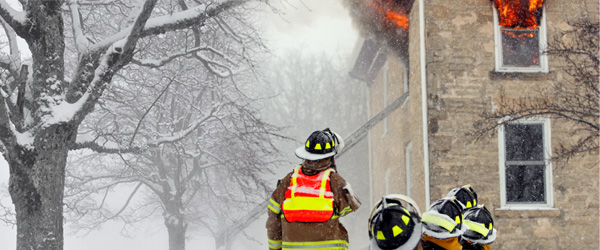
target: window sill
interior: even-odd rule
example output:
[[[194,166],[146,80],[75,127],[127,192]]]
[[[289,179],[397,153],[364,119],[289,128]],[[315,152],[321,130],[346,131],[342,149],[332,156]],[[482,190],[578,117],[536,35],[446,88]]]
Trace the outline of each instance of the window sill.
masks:
[[[489,78],[492,80],[517,80],[540,81],[551,80],[556,78],[556,71],[544,72],[507,72],[489,71]]]
[[[498,208],[494,210],[494,217],[517,218],[525,218],[546,217],[559,217],[561,213],[561,210],[556,208]]]

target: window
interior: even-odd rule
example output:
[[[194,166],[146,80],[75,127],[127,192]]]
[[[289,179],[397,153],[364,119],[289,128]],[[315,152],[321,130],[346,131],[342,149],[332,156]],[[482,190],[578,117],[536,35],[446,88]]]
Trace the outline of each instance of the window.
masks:
[[[412,197],[412,185],[413,187],[412,180],[412,144],[410,141],[405,147],[405,158],[406,178],[406,194],[407,196]]]
[[[501,26],[499,20],[498,13],[495,8],[493,11],[494,15],[495,51],[495,70],[499,72],[527,72],[531,73],[540,72],[548,72],[547,57],[542,51],[546,46],[546,33],[545,10],[542,10],[540,24],[535,27],[529,28],[509,28]]]
[[[553,207],[552,192],[552,181],[550,157],[551,148],[550,143],[550,129],[549,118],[521,121],[515,123],[510,123],[499,128],[499,144],[501,199],[501,203],[502,207]]]

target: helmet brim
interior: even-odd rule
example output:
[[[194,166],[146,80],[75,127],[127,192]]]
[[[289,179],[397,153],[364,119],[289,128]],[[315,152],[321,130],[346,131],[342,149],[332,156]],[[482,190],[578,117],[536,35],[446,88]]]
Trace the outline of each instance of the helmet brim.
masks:
[[[463,235],[460,237],[464,239],[480,245],[484,245],[493,243],[495,241],[497,234],[497,230],[494,228],[493,228],[489,235],[484,239],[471,239],[470,237],[466,237]]]
[[[307,151],[306,151],[305,147],[300,147],[295,150],[295,155],[299,158],[309,160],[319,160],[323,159],[328,158],[335,155],[335,151],[329,153],[323,154],[314,154]]]

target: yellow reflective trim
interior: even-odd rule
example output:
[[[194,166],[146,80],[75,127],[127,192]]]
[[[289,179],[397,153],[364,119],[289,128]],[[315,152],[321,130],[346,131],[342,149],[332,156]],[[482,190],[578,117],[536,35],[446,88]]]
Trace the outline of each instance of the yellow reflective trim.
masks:
[[[340,217],[339,215],[334,215],[330,218],[332,219],[336,219]]]
[[[281,249],[282,247],[282,240],[272,240],[268,239],[269,248],[272,249]]]
[[[311,197],[295,197],[291,203],[291,199],[287,199],[283,204],[283,210],[288,211],[301,210],[324,211],[333,211],[333,204],[332,200],[327,198]]]
[[[423,214],[422,218],[422,222],[425,222],[440,226],[444,228],[450,232],[454,229],[456,225],[446,219],[442,218],[429,214],[425,213],[427,214]]]
[[[281,209],[280,205],[276,201],[271,198],[270,200],[270,204],[268,204],[268,208],[272,211],[277,214],[281,213]]]
[[[471,208],[472,206],[470,201],[467,201],[466,208]]]
[[[310,148],[310,141],[307,141],[305,146],[307,147],[305,148]]]
[[[393,233],[394,238],[395,237],[403,232],[403,231],[399,226],[395,225],[392,229]]]
[[[319,197],[323,199],[326,191],[326,185],[329,178],[329,176],[332,170],[330,167],[329,169],[327,169],[323,175],[321,182],[320,190],[320,194]]]
[[[271,204],[275,207],[280,207],[280,204],[276,202],[276,201],[271,198],[270,201]]]
[[[297,165],[294,170],[294,174],[292,176],[291,180],[292,184],[291,197],[294,198],[295,196],[295,191],[297,187],[297,179],[301,165]]]
[[[377,235],[376,238],[380,240],[385,240],[385,236],[384,236],[382,231],[377,231]]]
[[[488,228],[489,231],[490,229],[490,232],[493,228],[492,224],[491,222]]]
[[[270,203],[268,206],[268,207],[270,210],[276,214],[279,214],[281,212],[279,208],[277,207],[278,208],[273,207]]]
[[[473,206],[476,206],[477,205],[477,201],[475,200],[473,200]]]
[[[469,227],[471,231],[474,231],[484,236],[485,238],[488,235],[490,230],[489,230],[482,225],[482,224],[466,220],[465,223]]]
[[[326,144],[325,148],[328,149],[332,148],[331,147],[330,143],[326,143]]]
[[[281,244],[282,242],[282,240],[274,240],[268,239],[269,244],[270,243],[277,244]]]
[[[408,224],[410,220],[410,218],[408,216],[404,215],[403,214],[402,219],[406,226],[407,224],[408,226]]]
[[[461,219],[460,216],[457,215],[455,218],[455,220],[456,224],[460,224]]]
[[[317,150],[321,150],[322,148],[320,144],[321,143],[318,143],[316,144],[314,149]]]
[[[343,209],[343,210],[339,212],[340,216],[344,216],[345,214],[346,213],[352,211],[352,208],[349,206],[347,206],[347,207]]]
[[[348,242],[344,240],[328,240],[326,241],[321,241],[301,242],[283,242],[283,244],[293,246],[303,246],[318,245],[337,244],[342,244],[348,246]]]
[[[332,146],[335,146],[335,140],[332,140]]]

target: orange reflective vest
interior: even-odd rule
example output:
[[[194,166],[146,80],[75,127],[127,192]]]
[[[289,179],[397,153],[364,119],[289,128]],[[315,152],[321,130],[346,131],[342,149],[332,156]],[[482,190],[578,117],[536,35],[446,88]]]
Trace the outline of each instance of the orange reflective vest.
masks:
[[[302,173],[301,168],[301,164],[294,169],[290,184],[285,193],[285,199],[282,205],[282,209],[285,219],[289,222],[324,222],[328,220],[333,216],[334,210],[334,199],[330,184],[329,175],[334,170],[330,168],[312,176],[308,176]]]

